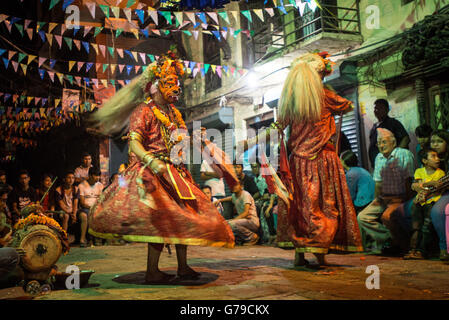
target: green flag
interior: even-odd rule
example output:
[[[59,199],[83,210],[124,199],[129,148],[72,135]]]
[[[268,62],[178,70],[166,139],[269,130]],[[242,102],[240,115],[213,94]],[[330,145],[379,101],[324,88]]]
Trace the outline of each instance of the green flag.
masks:
[[[15,25],[18,30],[22,36],[22,38],[24,34],[23,32],[24,26],[20,24],[16,23]]]
[[[172,24],[171,13],[170,11],[159,11],[159,12],[167,21],[170,25]]]
[[[66,74],[68,75],[66,75],[71,85],[72,83],[73,85],[73,81],[74,79],[72,75]]]
[[[108,64],[103,64],[103,74],[105,72],[108,66]]]
[[[105,5],[99,5],[106,17],[109,18],[110,15],[109,10],[109,6]]]
[[[114,48],[112,47],[108,47],[108,49],[110,53],[111,57],[114,57]]]
[[[71,38],[65,37],[64,38],[64,39],[70,49],[71,51],[72,49],[72,44],[73,40]]]
[[[136,2],[136,0],[128,0],[126,7],[128,8],[135,4]]]
[[[49,8],[49,10],[50,10],[61,0],[51,0]]]
[[[218,12],[219,16],[224,20],[225,20],[227,24],[231,24],[230,23],[227,12],[225,11],[220,11],[222,12]]]
[[[28,54],[22,53],[18,53],[18,63],[20,63],[27,55]]]
[[[94,37],[95,37],[102,31],[103,27],[95,27]]]
[[[252,23],[252,19],[251,14],[249,10],[245,10],[240,12],[248,19],[250,23]]]
[[[116,31],[115,37],[117,38],[123,31],[123,29],[121,28],[117,28]]]
[[[205,75],[206,74],[207,74],[208,71],[210,67],[210,64],[204,64]]]

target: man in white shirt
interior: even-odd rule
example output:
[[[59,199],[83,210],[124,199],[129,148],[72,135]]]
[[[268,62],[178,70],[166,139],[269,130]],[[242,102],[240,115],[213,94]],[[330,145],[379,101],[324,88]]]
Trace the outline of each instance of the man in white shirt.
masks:
[[[74,173],[75,179],[75,185],[77,185],[83,181],[88,179],[88,172],[90,167],[91,169],[92,165],[92,158],[90,154],[88,153],[83,153],[82,158],[82,163],[80,166],[76,168]]]
[[[238,216],[227,221],[231,227],[234,234],[236,243],[241,243],[244,245],[255,245],[259,240],[258,232],[260,225],[259,217],[258,217],[254,200],[249,192],[243,190],[243,186],[239,183],[233,187],[232,196],[215,201],[214,204],[218,206],[221,202],[232,201],[236,209]]]
[[[203,160],[200,171],[201,173],[200,178],[205,181],[205,185],[210,187],[212,192],[212,197],[221,198],[225,197],[225,187],[223,179],[213,168],[213,164],[209,164],[207,160]]]
[[[104,188],[103,183],[99,182],[101,173],[99,169],[95,167],[91,167],[89,170],[88,179],[81,182],[79,186],[80,204],[80,211],[87,215],[88,215],[91,208],[98,200]],[[87,230],[87,218],[85,224],[83,219],[81,221],[81,233],[80,242],[81,244],[85,243],[85,239]]]

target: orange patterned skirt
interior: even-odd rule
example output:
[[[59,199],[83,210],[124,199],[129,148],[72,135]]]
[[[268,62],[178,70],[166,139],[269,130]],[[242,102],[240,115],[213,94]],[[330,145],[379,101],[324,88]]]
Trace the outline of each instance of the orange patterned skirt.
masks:
[[[344,251],[363,251],[362,244],[355,211],[347,185],[343,168],[335,151],[324,148],[315,159],[311,160],[292,155],[289,162],[294,188],[293,200],[288,213],[284,203],[280,201],[279,205],[277,239],[278,246],[286,248],[295,247],[297,252],[327,253],[329,249]]]
[[[111,184],[102,194],[98,202],[92,209],[89,215],[89,233],[96,237],[140,242],[196,245],[226,247],[230,248],[234,247],[234,238],[231,228],[211,202],[195,184],[189,175],[184,179],[195,199],[189,200],[181,200],[177,195],[175,188],[167,182],[167,178],[155,176],[148,168],[144,168],[140,162],[135,162],[129,166],[116,183]]]

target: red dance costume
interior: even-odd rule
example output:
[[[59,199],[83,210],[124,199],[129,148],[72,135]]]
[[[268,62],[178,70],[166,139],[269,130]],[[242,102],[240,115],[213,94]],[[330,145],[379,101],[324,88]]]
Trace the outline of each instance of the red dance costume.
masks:
[[[330,141],[336,132],[336,128],[333,114],[343,111],[350,107],[351,102],[339,96],[332,91],[325,89],[325,98],[321,113],[321,120],[315,123],[297,122],[283,123],[284,126],[290,125],[290,136],[287,144],[290,151],[289,165],[291,173],[294,192],[288,214],[284,202],[280,201],[280,211],[279,209],[277,239],[279,247],[296,247],[297,252],[327,253],[330,248],[343,251],[363,251],[362,244],[355,211],[347,185],[344,171],[334,146]]]
[[[90,233],[101,238],[121,238],[129,241],[194,245],[216,246],[232,248],[234,244],[234,236],[229,226],[216,208],[195,183],[187,169],[182,165],[177,167],[165,159],[167,166],[167,173],[162,176],[157,176],[131,152],[129,166],[119,179],[104,191],[89,217]],[[169,157],[169,153],[163,133],[164,127],[160,120],[156,117],[151,108],[153,102],[140,104],[133,112],[130,118],[130,132],[137,132],[142,138],[142,146],[154,155],[165,155]],[[171,113],[168,117],[172,122],[176,121]]]

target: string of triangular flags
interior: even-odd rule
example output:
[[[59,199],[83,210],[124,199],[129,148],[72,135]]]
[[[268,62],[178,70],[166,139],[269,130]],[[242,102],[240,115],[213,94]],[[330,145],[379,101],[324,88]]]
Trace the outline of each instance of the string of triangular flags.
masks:
[[[200,32],[204,34],[215,35],[218,40],[225,39],[229,36],[236,38],[241,33],[246,35],[249,40],[255,31],[238,28],[240,29],[235,29],[231,27],[222,27],[211,25],[217,30],[193,30],[200,25],[203,29],[207,29],[210,25],[197,23],[193,25],[194,29],[186,30],[180,30],[191,23],[190,21],[184,21],[183,25],[176,29],[156,29],[148,27],[142,29],[134,28],[130,28],[126,30],[122,28],[111,28],[107,26],[100,27],[96,25],[84,25],[77,28],[73,28],[73,37],[82,29],[84,30],[78,34],[86,37],[93,30],[93,37],[95,37],[104,30],[110,30],[115,37],[125,36],[125,32],[132,32],[136,38],[140,40],[140,35],[144,35],[148,39],[151,32],[158,36],[167,36],[173,33],[182,33],[197,40]],[[67,25],[63,23],[58,23],[38,21],[0,14],[0,23],[4,23],[10,33],[13,31],[12,26],[15,26],[21,36],[25,38],[25,31],[31,41],[37,32],[44,43],[47,39],[51,44],[54,38],[61,48],[63,39],[71,49],[73,43],[80,49],[82,41],[68,37],[63,37],[64,33],[68,30]],[[47,25],[47,33],[42,29]],[[22,25],[19,21],[24,20]],[[31,24],[35,27],[30,27]]]
[[[17,120],[34,118],[38,119],[42,117],[46,118],[50,115],[52,110],[55,110],[57,115],[61,114],[62,101],[61,97],[56,97],[50,100],[49,98],[40,97],[0,92],[0,99],[2,99],[4,105],[8,102],[13,103],[16,107],[0,105],[0,116],[5,116],[8,118],[14,118]],[[88,102],[85,108],[83,104],[75,105],[70,104],[69,108],[71,108],[73,112],[86,112],[94,110],[97,106],[97,103]],[[18,107],[18,105],[26,105],[26,107]],[[83,106],[80,109],[79,106]],[[64,113],[67,110],[63,110]]]
[[[36,108],[22,107],[0,106],[0,116],[2,120],[8,119],[12,121],[14,120],[19,121],[33,121],[37,119],[52,119],[54,120],[59,118],[63,119],[64,118],[69,119],[69,113],[83,113],[92,111],[99,106],[95,103],[72,104],[65,109],[60,106],[61,98],[56,98],[54,103],[55,107],[48,107],[42,108],[34,107]]]
[[[122,86],[129,83],[130,79],[116,79],[104,78],[86,77],[73,75],[45,69],[41,68],[42,64],[48,59],[34,55],[30,55],[11,50],[0,49],[0,57],[7,52],[7,57],[2,57],[4,67],[7,70],[12,67],[14,72],[18,73],[20,69],[24,75],[27,76],[28,65],[33,62],[38,63],[38,70],[40,78],[44,80],[46,74],[53,83],[57,78],[62,85],[65,79],[69,81],[72,86],[75,83],[81,86],[83,82],[86,86],[99,88],[99,83],[106,87],[110,84],[114,86],[118,84]],[[183,61],[187,70],[194,78],[199,74],[203,77],[211,70],[221,78],[224,76],[232,77],[242,76],[249,71],[245,69],[211,64],[192,62],[194,61]],[[109,67],[111,72],[117,70],[122,73],[125,69],[129,77],[133,71],[135,77],[142,72],[148,67],[145,65],[103,64],[95,64],[97,69],[103,68],[104,71]],[[69,71],[73,70],[76,63],[79,72],[85,64],[87,73],[94,64],[93,62],[67,61],[68,65]],[[51,68],[53,68],[58,60],[53,59],[49,59]],[[149,59],[153,61],[159,57],[154,55],[149,55]],[[12,60],[17,54],[17,61]],[[26,63],[21,63],[26,59]]]
[[[36,60],[39,68],[48,61],[51,68],[53,69],[56,63],[66,63],[68,73],[74,70],[75,64],[78,72],[89,72],[94,65],[97,72],[102,71],[104,74],[108,69],[111,75],[117,71],[117,74],[126,72],[129,77],[132,70],[136,75],[147,68],[147,61],[152,62],[158,59],[159,56],[136,51],[131,51],[119,48],[107,47],[110,54],[112,58],[115,51],[122,59],[125,53],[139,63],[138,56],[145,65],[141,65],[98,63],[72,60],[66,61],[37,56],[11,50],[0,48],[0,56],[6,55],[7,57],[1,57],[6,68],[11,63],[16,73],[19,65],[26,76],[28,65]],[[200,69],[204,64],[204,76],[210,70],[221,78],[223,74],[228,75],[246,74],[246,69],[231,67],[233,66],[209,64],[186,60],[182,61],[189,73],[193,71],[197,65]],[[106,51],[106,46],[100,45],[99,49],[105,57]],[[11,59],[17,56],[17,61]],[[244,70],[243,72],[238,70]]]
[[[259,9],[253,9],[234,11],[235,10],[198,12],[192,11],[165,11],[159,10],[149,7],[145,10],[141,7],[137,9],[123,8],[116,6],[111,6],[99,4],[95,2],[84,2],[93,19],[99,16],[96,14],[100,11],[105,18],[109,18],[113,15],[115,18],[126,17],[129,23],[133,23],[132,18],[133,14],[143,24],[146,18],[150,17],[157,26],[159,22],[159,16],[162,16],[171,25],[174,21],[177,26],[182,24],[184,15],[195,24],[197,18],[207,25],[207,15],[219,26],[219,17],[229,25],[230,24],[229,15],[233,16],[237,22],[240,13],[252,24],[252,18],[251,13],[259,18],[263,23],[264,19],[264,11],[268,13],[270,16],[274,16],[274,9],[278,9],[280,14],[287,14],[285,7],[293,6],[301,11],[301,17],[306,5],[313,11],[320,6],[317,0],[285,0],[286,4],[283,0],[273,0],[274,7]],[[64,11],[74,0],[65,0],[62,6]],[[52,0],[48,9],[53,9],[60,0]],[[264,5],[269,1],[265,0]]]

